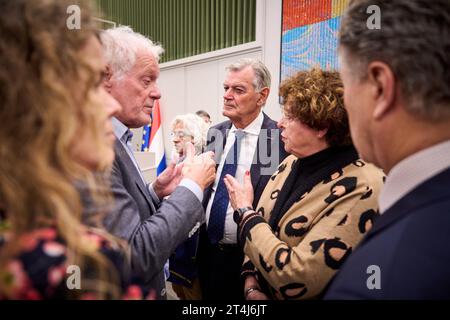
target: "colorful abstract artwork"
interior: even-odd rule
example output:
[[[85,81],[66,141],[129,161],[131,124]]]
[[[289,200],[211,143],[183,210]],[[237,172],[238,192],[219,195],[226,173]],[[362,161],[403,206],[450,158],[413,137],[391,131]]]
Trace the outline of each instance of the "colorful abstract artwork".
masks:
[[[338,69],[337,48],[337,39],[341,16],[349,0],[283,0],[283,18],[281,53],[281,80],[285,79],[300,70],[304,70],[316,66],[329,70],[334,69]]]

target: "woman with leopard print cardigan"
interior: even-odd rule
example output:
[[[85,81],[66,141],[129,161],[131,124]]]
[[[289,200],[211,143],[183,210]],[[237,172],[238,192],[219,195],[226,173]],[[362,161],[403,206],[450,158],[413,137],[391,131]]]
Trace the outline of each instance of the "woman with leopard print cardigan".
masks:
[[[381,170],[359,159],[351,141],[347,116],[343,103],[343,87],[338,73],[314,69],[300,72],[284,82],[280,88],[280,96],[284,99],[283,117],[277,125],[283,130],[281,134],[287,152],[291,153],[279,167],[267,184],[255,211],[251,206],[253,199],[253,192],[248,171],[242,185],[230,176],[226,176],[225,181],[238,225],[238,241],[246,254],[242,274],[245,280],[245,295],[247,299],[309,299],[319,297],[326,286],[369,229],[378,214],[377,201],[384,176]]]

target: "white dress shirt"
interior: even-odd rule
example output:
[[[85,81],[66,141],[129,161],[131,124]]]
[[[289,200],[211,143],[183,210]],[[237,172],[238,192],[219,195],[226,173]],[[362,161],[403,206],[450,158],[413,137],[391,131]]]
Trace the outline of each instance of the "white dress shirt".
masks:
[[[264,116],[261,111],[252,123],[242,130],[245,134],[242,139],[235,178],[242,184],[246,170],[250,170],[255,153],[257,148],[258,138],[264,118]],[[211,196],[206,209],[206,222],[208,225],[212,204],[222,171],[226,156],[233,145],[235,141],[235,132],[238,130],[233,124],[228,133],[225,146],[219,164],[216,175],[216,178],[212,188]],[[224,230],[224,238],[219,242],[226,244],[235,244],[237,241],[237,226],[233,219],[233,210],[230,204],[228,204],[225,221]]]
[[[380,195],[379,202],[380,213],[384,213],[397,202],[415,188],[427,180],[440,173],[450,167],[450,140],[448,140],[420,151],[404,159],[392,168],[386,179],[385,185]]]

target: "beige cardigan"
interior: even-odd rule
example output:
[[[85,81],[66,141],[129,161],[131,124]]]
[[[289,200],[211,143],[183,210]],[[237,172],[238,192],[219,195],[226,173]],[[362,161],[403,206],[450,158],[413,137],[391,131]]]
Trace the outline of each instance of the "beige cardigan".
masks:
[[[293,163],[297,158],[291,155],[282,163],[269,181],[258,203],[258,212],[263,213],[264,220],[257,216],[245,237],[244,251],[246,255],[244,262],[243,273],[253,264],[259,277],[263,276],[271,288],[272,299],[305,299],[317,297],[323,290],[347,257],[371,227],[374,219],[378,214],[377,201],[383,182],[384,175],[382,171],[374,166],[358,160],[344,167],[341,172],[337,172],[328,179],[316,185],[291,206],[279,221],[277,230],[273,231],[267,222],[275,204],[277,191],[281,190],[291,170]]]

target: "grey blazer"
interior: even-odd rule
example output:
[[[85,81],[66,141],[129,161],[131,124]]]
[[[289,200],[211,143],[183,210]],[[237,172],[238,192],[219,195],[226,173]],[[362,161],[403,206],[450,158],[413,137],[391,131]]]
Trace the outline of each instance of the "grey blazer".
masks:
[[[116,141],[115,146],[116,155],[112,170],[111,181],[111,187],[115,201],[115,209],[106,216],[104,223],[107,230],[116,236],[128,241],[131,248],[131,262],[133,272],[144,280],[146,287],[156,290],[157,299],[166,299],[165,282],[163,268],[166,261],[180,243],[188,237],[188,233],[201,218],[204,213],[202,205],[194,193],[187,188],[181,186],[177,187],[170,197],[162,202],[158,209],[155,205],[146,186],[143,182],[137,170],[120,141]]]

